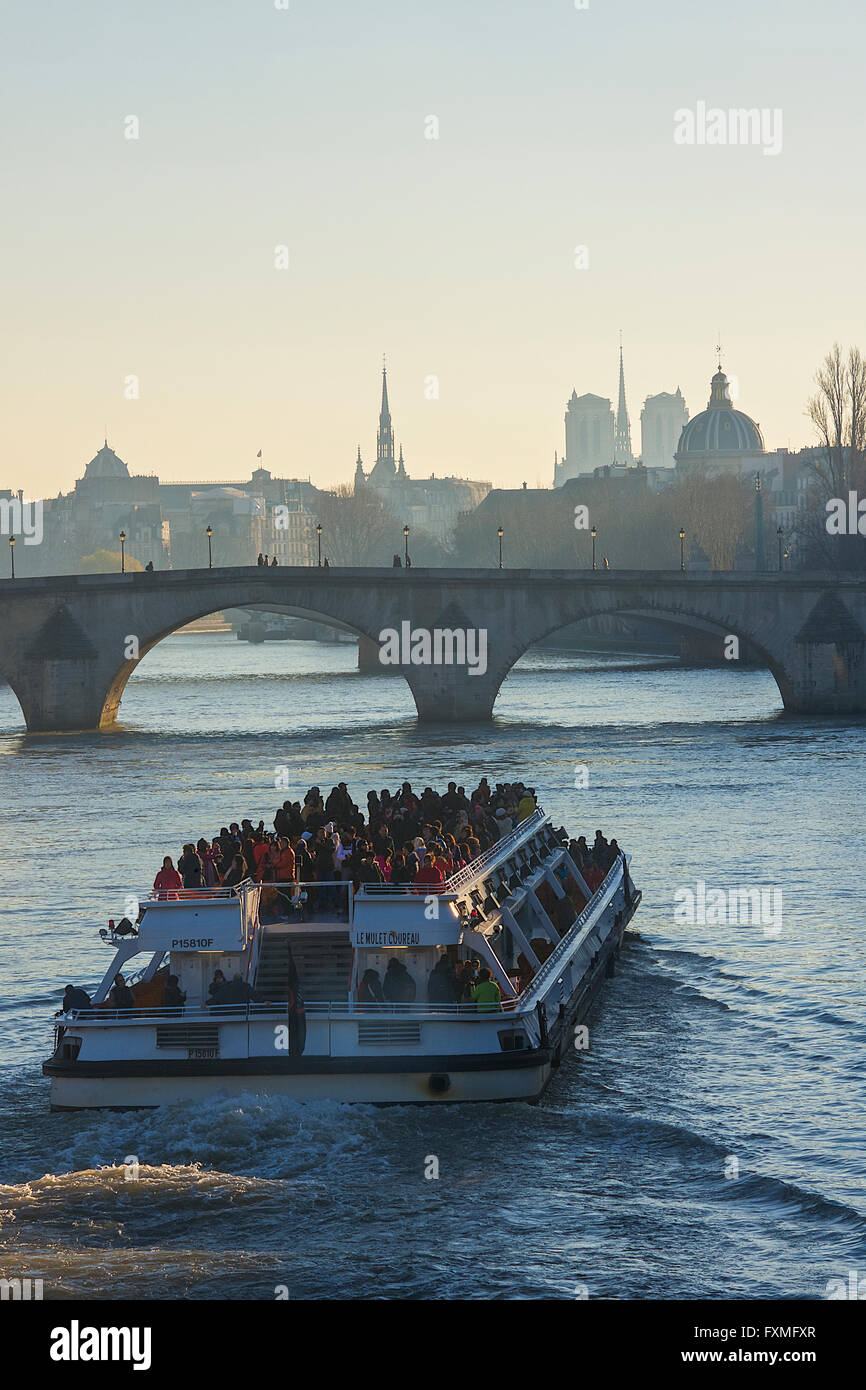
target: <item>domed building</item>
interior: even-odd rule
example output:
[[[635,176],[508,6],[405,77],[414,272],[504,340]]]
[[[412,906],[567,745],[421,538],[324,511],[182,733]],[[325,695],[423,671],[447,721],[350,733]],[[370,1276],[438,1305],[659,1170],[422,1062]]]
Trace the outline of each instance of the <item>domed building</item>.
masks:
[[[70,494],[59,496],[54,505],[58,532],[58,542],[65,551],[62,561],[74,571],[82,557],[102,549],[115,552],[120,549],[119,532],[125,530],[127,556],[136,559],[143,565],[150,561],[158,568],[166,568],[169,561],[169,529],[161,510],[158,478],[154,475],[134,475],[106,441],[90,461]]]
[[[713,377],[707,409],[694,416],[683,428],[675,455],[677,467],[681,474],[699,472],[709,477],[727,473],[755,472],[766,458],[764,441],[758,424],[743,412],[733,408],[728,378],[720,367]]]
[[[107,444],[107,439],[104,445],[86,466],[83,477],[88,480],[126,478],[130,477],[128,467]]]

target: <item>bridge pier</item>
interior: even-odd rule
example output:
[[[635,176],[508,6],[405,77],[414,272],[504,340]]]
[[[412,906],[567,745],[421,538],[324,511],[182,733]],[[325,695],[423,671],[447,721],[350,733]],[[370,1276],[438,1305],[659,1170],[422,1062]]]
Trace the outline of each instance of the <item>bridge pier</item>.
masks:
[[[419,720],[427,722],[451,722],[468,723],[489,721],[492,717],[493,708],[503,677],[491,673],[475,676],[469,675],[465,668],[438,666],[420,667],[394,667],[405,676],[413,695]]]
[[[790,712],[813,715],[866,714],[866,644],[863,640],[843,641],[810,641],[795,641],[785,663],[785,683],[779,682],[785,707]]]
[[[395,668],[381,663],[379,658],[380,648],[379,644],[370,637],[360,634],[358,640],[358,670],[368,674],[395,674]]]
[[[20,703],[28,732],[32,733],[97,731],[108,727],[115,722],[122,686],[112,702],[106,683],[95,677],[93,660],[65,660],[29,661],[21,664],[10,679],[10,684]]]

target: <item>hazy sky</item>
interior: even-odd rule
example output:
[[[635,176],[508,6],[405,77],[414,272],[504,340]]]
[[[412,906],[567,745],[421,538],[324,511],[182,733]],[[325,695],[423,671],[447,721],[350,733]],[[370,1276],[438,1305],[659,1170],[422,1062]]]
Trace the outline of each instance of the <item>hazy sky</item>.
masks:
[[[566,0],[290,0],[287,12],[269,0],[21,1],[4,9],[2,112],[4,406],[0,482],[34,496],[69,489],[104,436],[133,469],[170,479],[247,477],[261,447],[267,468],[324,484],[350,479],[358,442],[368,467],[373,460],[382,353],[387,353],[393,421],[411,475],[460,473],[506,485],[551,481],[553,451],[564,449],[563,411],[572,388],[615,397],[618,332],[622,328],[634,445],[645,395],[681,386],[692,414],[705,407],[719,331],[727,370],[739,378],[739,405],[760,422],[768,447],[812,442],[803,411],[817,364],[835,339],[864,346],[863,0],[660,0],[591,0],[584,11]],[[782,109],[783,150],[775,157],[754,146],[675,145],[674,111],[708,106]],[[124,378],[139,377],[140,400],[124,400]],[[274,269],[274,247],[289,246],[289,270]],[[589,269],[574,269],[575,246],[588,246]],[[439,400],[425,399],[425,377],[439,377]],[[141,122],[137,141],[123,137],[127,116]],[[428,116],[438,117],[439,139],[424,138]]]

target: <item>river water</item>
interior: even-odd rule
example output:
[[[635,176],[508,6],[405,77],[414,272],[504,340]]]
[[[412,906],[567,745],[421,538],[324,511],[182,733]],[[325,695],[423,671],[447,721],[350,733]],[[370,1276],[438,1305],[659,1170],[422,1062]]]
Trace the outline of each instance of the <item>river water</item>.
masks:
[[[0,930],[0,1274],[44,1279],[45,1297],[274,1299],[277,1287],[290,1297],[825,1298],[828,1280],[866,1273],[864,978],[866,919],[862,887],[864,724],[785,717],[772,676],[752,669],[686,670],[638,658],[531,651],[503,687],[491,726],[419,726],[403,679],[358,674],[354,646],[287,642],[251,647],[219,634],[170,637],[147,656],[126,688],[118,731],[99,735],[26,738],[15,697],[0,686],[0,830],[5,848]],[[269,823],[280,800],[344,778],[355,796],[401,782],[475,785],[480,775],[535,784],[542,805],[575,834],[601,827],[632,853],[632,874],[645,895],[628,945],[591,1021],[589,1050],[566,1059],[540,1104],[409,1109],[295,1104],[259,1096],[139,1113],[50,1114],[40,1063],[51,1047],[51,1016],[67,980],[92,986],[109,963],[96,929],[121,913],[127,892],[148,887],[164,853],[245,814]],[[782,908],[761,921],[682,922],[676,893],[717,888],[779,888]],[[136,1157],[139,1177],[131,1182],[122,1164]],[[274,788],[283,768],[290,788]]]

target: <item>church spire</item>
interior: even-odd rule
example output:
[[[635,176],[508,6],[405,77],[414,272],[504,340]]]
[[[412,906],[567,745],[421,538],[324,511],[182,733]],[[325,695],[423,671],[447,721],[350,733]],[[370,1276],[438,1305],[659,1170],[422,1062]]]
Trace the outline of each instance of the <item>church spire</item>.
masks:
[[[394,434],[391,419],[388,399],[386,367],[383,360],[382,396],[377,437],[377,464],[384,463],[393,472],[395,468],[394,451]]]
[[[631,444],[630,427],[625,394],[622,340],[620,332],[619,367],[619,390],[615,429],[614,452],[614,462],[618,464],[632,464],[634,460]]]

